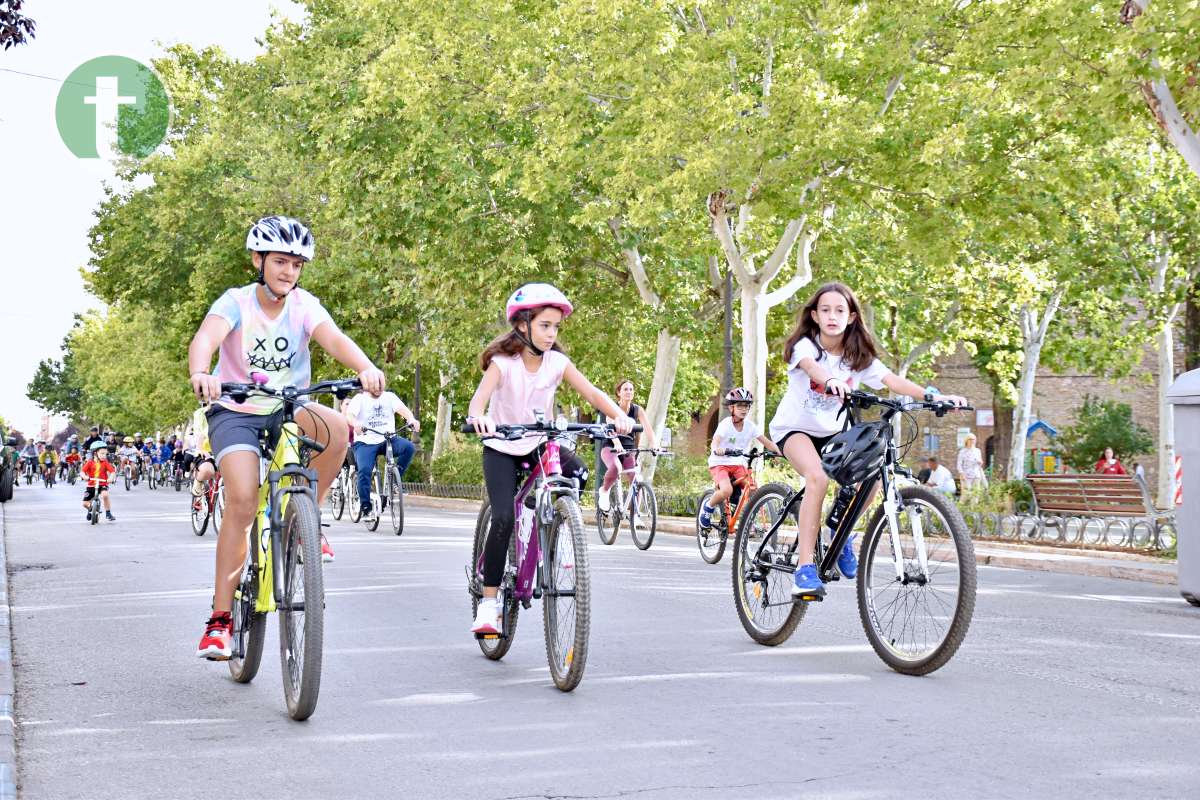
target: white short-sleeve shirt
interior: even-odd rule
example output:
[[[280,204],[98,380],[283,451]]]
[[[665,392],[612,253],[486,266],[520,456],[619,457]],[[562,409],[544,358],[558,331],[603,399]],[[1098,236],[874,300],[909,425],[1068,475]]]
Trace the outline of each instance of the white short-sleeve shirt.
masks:
[[[386,390],[377,399],[366,392],[361,392],[352,399],[347,412],[355,418],[361,427],[392,433],[396,431],[396,414],[400,412],[402,405],[400,398],[392,392]],[[365,431],[360,435],[356,434],[355,441],[370,445],[381,444],[385,439],[381,434]]]
[[[844,421],[837,416],[842,404],[839,398],[824,393],[824,387],[817,383],[798,365],[803,358],[811,358],[827,370],[831,376],[844,382],[853,390],[865,385],[877,390],[884,386],[883,381],[891,372],[876,358],[863,370],[853,370],[840,358],[819,350],[812,340],[805,336],[796,344],[788,368],[788,388],[769,425],[770,438],[777,443],[790,432],[801,431],[814,436],[828,436],[840,432]]]
[[[744,419],[742,430],[738,431],[734,425],[732,416],[721,420],[714,434],[714,449],[748,451],[761,432],[755,423],[748,418]],[[745,466],[746,460],[742,457],[720,456],[710,453],[707,466],[717,466],[730,465]]]

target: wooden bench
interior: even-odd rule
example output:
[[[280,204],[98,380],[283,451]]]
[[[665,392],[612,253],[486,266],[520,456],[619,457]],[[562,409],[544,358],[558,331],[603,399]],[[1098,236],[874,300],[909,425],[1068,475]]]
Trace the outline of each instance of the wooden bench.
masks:
[[[1155,539],[1160,539],[1163,526],[1169,524],[1174,528],[1174,511],[1156,509],[1145,481],[1137,476],[1089,474],[1048,474],[1027,476],[1034,495],[1034,511],[1048,527],[1065,526],[1067,518],[1076,517],[1102,518],[1111,520],[1120,519],[1131,534],[1139,520],[1146,520],[1153,531]]]

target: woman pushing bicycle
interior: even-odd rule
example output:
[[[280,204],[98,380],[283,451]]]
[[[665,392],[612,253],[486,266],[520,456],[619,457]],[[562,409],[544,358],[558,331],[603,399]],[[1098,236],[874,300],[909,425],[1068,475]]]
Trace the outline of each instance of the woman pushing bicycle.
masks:
[[[860,306],[850,287],[833,281],[820,287],[800,312],[797,327],[785,342],[784,355],[788,373],[788,389],[769,425],[770,438],[777,443],[793,468],[805,478],[805,492],[799,508],[799,565],[794,576],[793,596],[824,597],[825,587],[812,560],[818,532],[819,518],[829,480],[822,466],[821,450],[844,426],[839,414],[846,395],[864,383],[876,390],[886,386],[890,391],[917,399],[967,405],[967,401],[960,396],[931,394],[916,384],[891,372],[876,357],[877,349],[872,335],[861,318]],[[851,536],[838,556],[838,569],[846,578],[854,578],[857,573],[857,561]]]
[[[342,332],[316,297],[297,286],[304,265],[314,257],[314,238],[306,226],[286,216],[268,216],[253,224],[245,242],[258,275],[255,283],[227,290],[212,306],[191,343],[188,354],[191,386],[200,401],[212,403],[207,415],[209,439],[224,485],[226,505],[217,544],[213,609],[196,655],[218,661],[231,658],[232,602],[247,554],[247,536],[258,502],[261,433],[277,426],[282,418],[281,401],[271,396],[249,396],[242,404],[221,392],[221,383],[249,383],[253,372],[266,375],[268,388],[305,387],[310,380],[309,340],[315,341],[337,361],[355,372],[365,390],[377,393],[384,389],[385,378],[356,343]],[[317,499],[320,503],[341,467],[348,438],[346,420],[336,411],[314,402],[305,404],[294,416],[304,435],[325,446],[309,463],[318,475]],[[212,357],[220,349],[216,370],[209,374]]]
[[[614,420],[615,431],[624,436],[632,431],[634,422],[604,393],[587,380],[563,352],[557,341],[562,323],[574,308],[562,292],[547,283],[530,283],[515,290],[506,303],[506,318],[513,328],[488,344],[479,358],[484,375],[470,403],[467,421],[481,435],[495,434],[496,425],[529,423],[536,413],[553,418],[555,390],[564,379],[591,405]],[[498,592],[514,524],[514,502],[523,466],[544,441],[544,437],[528,437],[517,440],[485,439],[482,459],[484,477],[491,510],[491,524],[484,551],[483,598],[479,603],[471,631],[480,635],[500,632]],[[579,479],[582,488],[588,473],[579,457],[562,453],[562,475]]]

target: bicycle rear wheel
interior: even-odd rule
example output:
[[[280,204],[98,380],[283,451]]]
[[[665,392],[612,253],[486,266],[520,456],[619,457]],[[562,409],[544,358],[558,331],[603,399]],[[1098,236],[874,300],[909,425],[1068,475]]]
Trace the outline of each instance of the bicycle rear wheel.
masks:
[[[601,542],[606,545],[614,545],[619,529],[619,521],[617,517],[617,511],[618,505],[616,483],[608,491],[608,512],[602,511],[599,502],[600,493],[603,491],[597,483],[596,494],[596,507],[595,516],[597,531]]]
[[[234,655],[229,661],[230,674],[237,683],[249,683],[257,674],[263,653],[266,629],[266,614],[255,612],[254,608],[259,589],[258,538],[259,527],[257,514],[250,531],[248,554],[241,581],[234,596],[232,642]]]
[[[697,543],[703,560],[709,564],[717,564],[722,558],[728,538],[727,523],[725,516],[727,505],[723,502],[715,509],[711,519],[712,525],[707,529],[702,528],[700,524],[700,511],[716,490],[710,487],[702,496],[700,504],[697,509],[695,521]]]
[[[510,648],[515,637],[518,618],[519,606],[513,595],[510,573],[514,571],[516,566],[516,538],[515,534],[511,536],[499,594],[502,602],[501,616],[502,620],[503,636],[492,639],[478,639],[477,641],[484,655],[491,660],[498,660],[504,657]],[[468,569],[471,577],[470,586],[472,601],[472,617],[476,615],[478,603],[482,595],[482,582],[475,574],[475,569],[483,550],[491,523],[490,503],[485,499],[476,524],[470,565]]]
[[[549,532],[545,557],[543,605],[546,651],[552,678],[557,688],[565,692],[573,690],[582,679],[586,665],[590,628],[590,579],[584,527],[578,503],[572,497],[559,497],[555,505],[555,516]]]
[[[792,491],[785,484],[771,483],[760,487],[750,499],[739,523],[735,538],[732,570],[735,604],[739,618],[750,637],[760,644],[775,646],[789,639],[803,617],[808,604],[792,600],[793,575],[799,560],[797,550],[798,521],[795,510],[774,534],[768,533],[782,513],[784,503]],[[756,558],[761,544],[769,534],[760,558]]]
[[[206,495],[199,497],[191,496],[191,522],[193,531],[196,536],[203,536],[206,531],[210,515],[210,511]]]
[[[404,497],[399,470],[394,466],[389,469],[388,490],[388,503],[393,531],[396,536],[402,535],[404,524]]]
[[[633,500],[630,504],[631,510],[629,525],[631,536],[636,547],[641,550],[647,550],[652,544],[656,533],[657,517],[657,503],[653,490],[650,485],[639,481],[631,486],[631,490],[634,494]]]
[[[305,720],[314,712],[319,692],[322,667],[324,620],[324,597],[319,514],[314,501],[306,494],[292,493],[288,502],[283,521],[282,550],[280,557],[284,558],[283,601],[279,608],[280,626],[280,650],[283,682],[289,717],[298,720]]]
[[[879,657],[895,670],[910,675],[925,675],[941,667],[954,655],[966,635],[973,614],[976,592],[976,566],[974,548],[958,507],[944,495],[923,487],[906,487],[900,490],[905,509],[897,515],[900,554],[895,553],[888,520],[881,505],[872,517],[862,542],[857,588],[860,616],[866,635]],[[919,518],[927,556],[928,573],[921,571],[913,535],[913,522]],[[897,577],[897,554],[904,576]]]

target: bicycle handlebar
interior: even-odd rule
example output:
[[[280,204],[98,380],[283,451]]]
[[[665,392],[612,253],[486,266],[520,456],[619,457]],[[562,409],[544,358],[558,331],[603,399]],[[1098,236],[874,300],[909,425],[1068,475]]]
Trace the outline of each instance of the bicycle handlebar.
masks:
[[[896,399],[884,398],[869,392],[858,390],[851,390],[846,396],[843,402],[844,406],[864,408],[878,405],[890,409],[894,412],[899,412],[915,408],[921,408],[933,411],[937,417],[942,417],[950,411],[970,411],[975,410],[973,406],[967,405],[957,405],[951,402],[943,401],[918,401],[910,398]],[[826,391],[826,394],[833,395],[833,392]]]
[[[611,438],[616,435],[615,429],[611,424],[603,423],[598,424],[555,422],[536,422],[514,425],[495,425],[496,435],[478,434],[473,425],[465,422],[460,429],[463,433],[478,435],[482,438],[493,438],[509,440],[516,440],[532,434],[542,434],[559,435],[567,433],[582,433],[594,439]],[[634,425],[630,433],[642,433],[642,426]]]
[[[772,451],[766,450],[753,450],[748,453],[744,451],[735,449],[730,449],[725,451],[721,457],[743,457],[752,461],[756,458],[763,458],[764,460],[772,458],[780,458],[784,456],[777,454]]]
[[[252,395],[285,397],[289,399],[304,396],[327,393],[335,394],[340,397],[362,389],[361,381],[356,378],[320,382],[303,388],[292,387],[272,388],[258,382],[246,383],[221,382],[221,390],[223,394],[228,394],[235,402],[244,403],[248,397]]]

